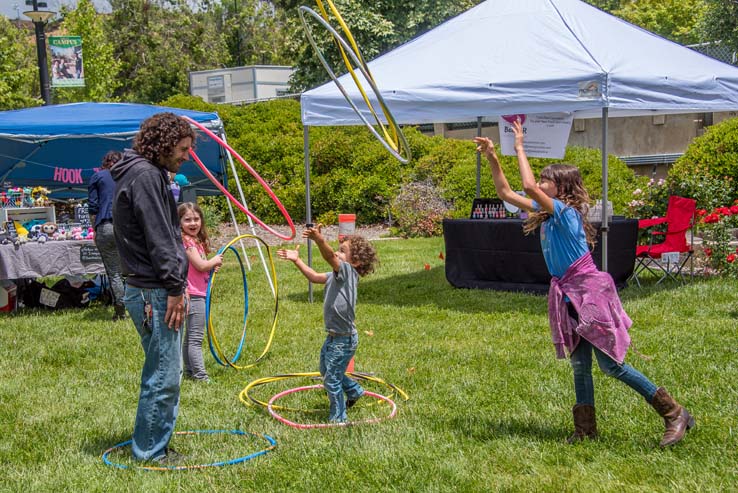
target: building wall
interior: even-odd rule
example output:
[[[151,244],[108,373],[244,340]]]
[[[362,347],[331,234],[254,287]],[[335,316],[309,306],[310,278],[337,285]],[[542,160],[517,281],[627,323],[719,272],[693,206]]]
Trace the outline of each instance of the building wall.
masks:
[[[670,163],[661,163],[663,155],[679,155],[683,153],[695,137],[702,135],[706,127],[730,118],[738,117],[738,112],[723,112],[719,113],[698,113],[636,117],[608,118],[608,149],[609,153],[625,158],[639,155],[642,164],[630,165],[634,172],[657,177],[666,177]],[[602,121],[598,118],[574,120],[567,145],[572,145],[591,148],[602,148]],[[425,133],[470,141],[477,133],[476,127],[456,129],[447,124],[434,124],[433,131]],[[499,128],[495,125],[482,127],[482,135],[489,137],[495,142],[499,143]],[[653,159],[646,158],[653,155]]]
[[[190,94],[202,97],[206,102],[225,103],[252,102],[258,100],[269,99],[277,97],[288,92],[289,88],[289,79],[294,70],[290,67],[284,66],[262,66],[250,66],[211,70],[190,72],[189,76],[190,84]]]

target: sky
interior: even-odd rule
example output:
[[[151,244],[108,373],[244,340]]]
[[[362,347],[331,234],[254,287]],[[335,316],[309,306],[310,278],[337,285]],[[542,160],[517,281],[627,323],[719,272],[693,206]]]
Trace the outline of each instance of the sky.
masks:
[[[19,19],[26,21],[31,20],[23,15],[23,11],[32,10],[32,5],[26,5],[26,0],[0,0],[0,14],[11,20]],[[47,1],[47,9],[41,8],[39,10],[50,10],[59,12],[62,5],[72,6],[76,6],[76,0],[37,0],[38,1]],[[98,12],[110,12],[111,8],[107,0],[93,0],[93,4],[95,5]]]

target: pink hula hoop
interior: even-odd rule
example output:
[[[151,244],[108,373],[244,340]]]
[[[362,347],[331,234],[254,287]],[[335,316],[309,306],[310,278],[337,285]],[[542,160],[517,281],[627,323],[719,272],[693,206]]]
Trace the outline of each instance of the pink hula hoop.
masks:
[[[282,423],[298,429],[331,428],[354,426],[360,424],[370,424],[393,418],[396,414],[397,408],[396,404],[389,398],[376,393],[365,390],[363,396],[373,397],[384,401],[391,405],[391,411],[389,415],[385,417],[370,418],[365,420],[339,423],[322,423],[304,424],[291,421],[277,413],[273,408],[274,402],[284,396],[297,392],[324,388],[321,383],[316,385],[299,387],[283,391],[273,396],[269,401],[267,407],[270,415]]]
[[[202,171],[220,191],[244,213],[250,217],[267,231],[281,239],[288,241],[293,239],[296,235],[296,230],[292,220],[288,212],[269,186],[251,166],[232,148],[215,134],[204,126],[187,116],[182,116],[189,122],[198,128],[224,148],[243,165],[258,182],[277,206],[290,227],[291,232],[290,236],[283,235],[267,225],[251,212],[234,197],[212,174],[205,166],[194,151],[190,149],[190,154]]]

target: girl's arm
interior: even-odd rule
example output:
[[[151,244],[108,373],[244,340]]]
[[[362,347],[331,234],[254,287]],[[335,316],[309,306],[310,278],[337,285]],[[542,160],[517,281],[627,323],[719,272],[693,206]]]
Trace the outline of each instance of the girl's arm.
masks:
[[[278,257],[284,260],[292,261],[304,276],[311,282],[319,284],[325,284],[327,281],[327,275],[323,273],[318,273],[302,261],[299,256],[299,244],[297,250],[289,250],[281,249],[277,251]]]
[[[217,267],[221,266],[223,261],[222,254],[216,255],[211,260],[204,259],[202,258],[195,247],[188,247],[186,250],[187,257],[189,261],[195,268],[197,270],[201,272],[207,272]]]
[[[516,120],[512,125],[513,131],[515,135],[515,143],[514,145],[518,160],[518,163],[524,190],[529,197],[537,202],[543,210],[551,214],[554,212],[553,199],[540,189],[531,168],[524,150],[523,142],[524,138],[523,129],[520,120]]]
[[[494,147],[494,143],[487,137],[476,137],[472,140],[477,144],[477,151],[485,155],[489,163],[496,191],[498,197],[507,202],[529,211],[533,211],[532,200],[521,196],[511,189],[502,169]]]

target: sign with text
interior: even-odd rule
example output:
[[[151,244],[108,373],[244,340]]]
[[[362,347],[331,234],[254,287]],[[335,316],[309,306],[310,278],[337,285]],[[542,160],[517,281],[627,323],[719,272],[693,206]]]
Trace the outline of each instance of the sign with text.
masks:
[[[51,53],[52,87],[85,87],[82,55],[82,38],[78,36],[49,36],[48,39]]]
[[[96,246],[92,244],[87,245],[82,245],[80,248],[80,262],[83,264],[93,263],[97,263],[102,262],[102,258],[100,253]]]
[[[75,221],[81,224],[81,227],[86,229],[91,227],[90,217],[87,203],[79,205],[75,206]]]
[[[502,116],[499,121],[501,151],[503,155],[516,155],[514,147],[515,136],[512,127],[512,123],[517,120],[521,122],[524,135],[524,149],[528,157],[536,157],[562,159],[564,156],[574,116],[570,113],[548,113],[546,114],[511,115]]]

